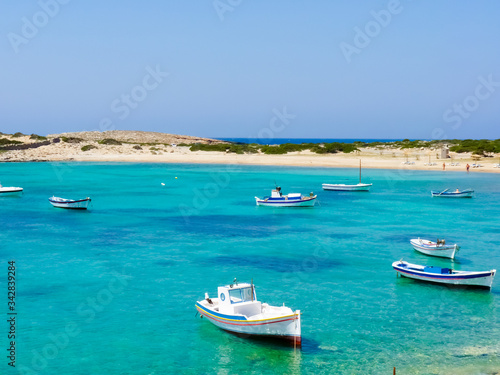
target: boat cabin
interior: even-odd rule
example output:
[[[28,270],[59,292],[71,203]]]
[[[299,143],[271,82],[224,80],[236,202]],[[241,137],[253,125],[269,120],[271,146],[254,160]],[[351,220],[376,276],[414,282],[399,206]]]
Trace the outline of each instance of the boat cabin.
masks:
[[[281,191],[276,190],[272,190],[271,199],[278,199],[282,200],[293,199],[301,199],[301,193],[290,193],[287,195],[282,195]]]
[[[234,284],[218,287],[219,311],[220,313],[232,315],[239,314],[250,316],[261,313],[261,302],[257,301],[255,290],[255,288],[252,284],[244,283],[240,283],[238,284]]]
[[[281,198],[282,196],[281,188],[276,188],[278,189],[272,190],[271,197],[272,198]]]

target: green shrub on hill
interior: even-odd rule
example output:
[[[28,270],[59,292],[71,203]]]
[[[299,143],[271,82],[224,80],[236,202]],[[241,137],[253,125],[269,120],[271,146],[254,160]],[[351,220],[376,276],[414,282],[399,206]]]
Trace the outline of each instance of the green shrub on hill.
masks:
[[[83,139],[76,137],[61,137],[61,139],[63,142],[70,143],[79,143],[83,142]]]
[[[108,138],[104,139],[101,140],[97,142],[100,144],[109,145],[122,145],[122,142],[119,141],[114,139]]]
[[[26,135],[20,132],[17,132],[13,134],[12,137],[17,137],[15,138],[24,136]]]
[[[15,140],[12,140],[4,138],[0,138],[0,145],[9,145],[22,144],[23,142]]]
[[[35,134],[31,134],[30,139],[39,140],[45,140],[48,138],[46,137]]]
[[[88,151],[92,149],[96,149],[98,148],[94,145],[86,145],[81,148],[81,150],[85,152],[86,151]]]

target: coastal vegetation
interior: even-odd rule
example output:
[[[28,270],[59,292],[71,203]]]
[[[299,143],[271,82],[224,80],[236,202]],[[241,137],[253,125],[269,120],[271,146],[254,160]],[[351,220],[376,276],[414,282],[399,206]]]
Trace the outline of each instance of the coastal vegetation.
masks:
[[[47,137],[38,135],[36,134],[31,134],[30,139],[35,140],[47,140]]]
[[[83,142],[83,140],[82,138],[74,137],[61,137],[61,139],[63,142],[70,143],[79,143]]]
[[[449,142],[454,144],[451,148],[450,146],[450,151],[461,153],[469,152],[475,155],[486,156],[490,154],[500,153],[500,139],[494,140],[476,140],[469,139],[465,140],[454,140]]]
[[[122,145],[122,142],[119,141],[111,138],[106,138],[97,142],[100,144],[109,145]]]
[[[249,153],[257,153],[258,149],[253,145],[249,144],[231,143],[224,144],[197,144],[191,145],[190,150],[193,151],[214,151],[232,153],[240,154]],[[188,144],[184,146],[189,146]]]
[[[0,138],[0,146],[9,145],[20,144],[24,143],[23,142],[15,140],[13,140],[5,138]]]
[[[97,149],[97,147],[93,145],[86,145],[82,147],[81,146],[81,151],[85,151],[84,152],[88,151],[92,149]]]
[[[251,154],[260,152],[267,155],[286,154],[290,152],[299,152],[308,150],[315,153],[322,154],[342,152],[347,153],[358,150],[357,144],[334,142],[332,143],[322,143],[318,144],[312,143],[304,143],[300,144],[286,143],[278,145],[266,145],[237,143],[217,144],[195,144],[189,147],[191,151],[212,151],[241,154]],[[180,144],[179,146],[189,146]]]
[[[451,140],[432,140],[430,141],[405,139],[401,141],[387,142],[368,142],[358,141],[351,143],[336,142],[326,143],[305,143],[299,144],[287,143],[276,145],[266,145],[238,143],[212,144],[179,144],[179,146],[189,146],[191,151],[211,151],[241,154],[248,153],[261,153],[270,155],[285,154],[292,152],[308,151],[319,154],[350,153],[366,147],[397,149],[420,149],[425,148],[438,149],[445,145],[450,146],[450,151],[461,153],[469,152],[475,155],[486,156],[500,152],[500,139],[494,140],[459,140],[455,139]]]

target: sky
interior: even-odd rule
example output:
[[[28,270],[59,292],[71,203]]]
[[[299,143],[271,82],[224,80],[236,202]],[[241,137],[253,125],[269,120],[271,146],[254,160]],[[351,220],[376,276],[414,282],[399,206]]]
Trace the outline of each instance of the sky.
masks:
[[[288,0],[197,0],[103,1],[54,0],[26,1],[3,0],[0,5],[0,131],[6,133],[20,132],[44,135],[70,131],[141,130],[210,137],[279,138],[390,138],[431,139],[500,138],[500,2],[492,0],[460,1],[391,0],[362,2],[319,0],[312,2]]]

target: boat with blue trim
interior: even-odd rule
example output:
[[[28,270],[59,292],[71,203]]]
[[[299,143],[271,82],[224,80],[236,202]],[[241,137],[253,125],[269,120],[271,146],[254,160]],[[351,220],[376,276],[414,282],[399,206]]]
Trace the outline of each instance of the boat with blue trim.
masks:
[[[461,191],[458,189],[452,192],[448,191],[450,189],[446,189],[446,190],[439,192],[441,191],[431,191],[431,196],[434,197],[455,198],[472,198],[474,193],[474,190],[470,189],[466,189]]]
[[[446,244],[446,240],[439,240],[439,239],[435,242],[419,238],[417,239],[411,239],[410,242],[412,246],[415,250],[427,255],[454,259],[455,253],[461,248],[456,244]]]
[[[255,197],[257,206],[280,207],[313,207],[316,201],[317,195],[315,195],[311,192],[309,196],[304,196],[299,193],[290,193],[287,195],[283,195],[281,191],[281,187],[277,186],[273,191],[272,189],[271,196],[267,196],[263,198]]]
[[[87,197],[87,198],[77,200],[69,199],[62,198],[53,196],[53,197],[49,198],[49,202],[55,207],[63,208],[68,209],[87,209],[88,206],[91,201],[91,198]]]
[[[202,317],[204,316],[211,322],[218,327],[229,332],[247,337],[258,338],[281,339],[296,346],[301,346],[301,315],[300,310],[294,311],[290,308],[285,306],[274,306],[258,301],[253,283],[238,283],[235,278],[233,284],[218,287],[217,298],[209,298],[208,293],[204,293],[206,299],[196,302],[196,308]]]
[[[496,271],[495,269],[487,271],[459,271],[447,268],[432,266],[412,264],[401,260],[393,263],[392,266],[397,273],[404,277],[437,283],[457,285],[483,287],[486,288],[491,288]]]

